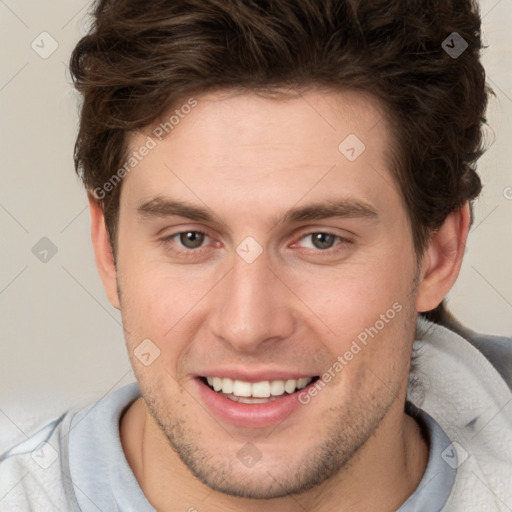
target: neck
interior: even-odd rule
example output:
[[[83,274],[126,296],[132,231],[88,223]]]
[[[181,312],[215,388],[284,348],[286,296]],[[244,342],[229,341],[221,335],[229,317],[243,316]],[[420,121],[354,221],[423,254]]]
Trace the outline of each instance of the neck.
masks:
[[[374,433],[359,449],[347,465],[332,478],[315,488],[300,494],[265,501],[265,510],[269,512],[302,512],[306,510],[321,512],[330,510],[347,511],[369,510],[394,511],[414,492],[424,473],[428,457],[428,447],[415,420],[403,413],[403,403],[397,400]],[[143,492],[154,508],[163,512],[170,512],[175,510],[242,511],[251,512],[261,510],[261,500],[241,498],[227,495],[211,489],[194,476],[177,455],[149,413],[143,400],[139,399],[132,404],[121,419],[120,430],[122,444],[126,457]]]

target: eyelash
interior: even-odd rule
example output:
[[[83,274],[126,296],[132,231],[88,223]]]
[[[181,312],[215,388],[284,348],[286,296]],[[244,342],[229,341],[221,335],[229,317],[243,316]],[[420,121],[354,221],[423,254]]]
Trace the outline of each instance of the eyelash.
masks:
[[[339,235],[332,233],[324,231],[314,231],[305,233],[300,236],[299,241],[301,241],[306,238],[314,235],[321,234],[330,236],[334,237],[335,241],[333,246],[326,249],[307,248],[305,249],[313,251],[316,253],[331,255],[335,254],[341,250],[340,246],[344,246],[348,245],[352,243],[352,241]],[[338,241],[338,243],[335,242]]]
[[[322,234],[332,236],[339,242],[328,249],[315,249],[307,248],[308,251],[313,251],[316,253],[330,255],[336,254],[342,248],[336,249],[336,247],[349,245],[353,243],[351,240],[327,231],[313,231],[302,234],[297,241],[303,240],[305,238],[310,237],[316,234]],[[181,256],[192,257],[200,255],[208,248],[202,246],[196,249],[184,248],[178,248],[174,247],[172,250],[178,255]],[[173,240],[183,234],[190,233],[199,234],[211,239],[211,238],[206,232],[198,230],[184,230],[165,237],[160,241],[166,245],[169,244],[173,244]]]
[[[174,243],[171,241],[183,234],[190,233],[201,234],[208,238],[212,238],[208,234],[203,231],[197,230],[184,230],[165,237],[161,240],[165,245]],[[171,249],[180,256],[187,256],[193,257],[201,254],[207,247],[200,247],[196,249],[180,248],[175,248]]]

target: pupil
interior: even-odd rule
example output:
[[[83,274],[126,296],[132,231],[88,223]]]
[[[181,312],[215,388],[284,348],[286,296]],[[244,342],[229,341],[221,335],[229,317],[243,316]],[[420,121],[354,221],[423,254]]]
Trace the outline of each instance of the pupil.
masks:
[[[187,232],[180,235],[180,240],[183,245],[188,248],[193,248],[200,247],[204,240],[204,234],[197,232]]]
[[[316,247],[322,249],[330,248],[332,245],[334,241],[334,235],[323,233],[316,233],[313,238],[313,242]]]

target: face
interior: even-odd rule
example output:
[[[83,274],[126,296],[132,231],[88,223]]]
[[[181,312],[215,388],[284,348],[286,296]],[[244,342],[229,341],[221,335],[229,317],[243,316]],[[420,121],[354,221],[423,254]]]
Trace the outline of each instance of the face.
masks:
[[[196,97],[197,104],[161,142],[150,130],[130,140],[134,152],[154,138],[155,144],[124,179],[120,203],[117,255],[117,284],[128,349],[141,392],[156,425],[182,460],[197,477],[212,488],[237,496],[271,498],[302,491],[321,483],[346,466],[371,437],[379,435],[391,414],[402,415],[416,318],[414,285],[417,267],[410,228],[399,191],[385,162],[392,137],[375,100],[362,94],[313,92],[289,99],[269,99],[250,94],[215,93]]]

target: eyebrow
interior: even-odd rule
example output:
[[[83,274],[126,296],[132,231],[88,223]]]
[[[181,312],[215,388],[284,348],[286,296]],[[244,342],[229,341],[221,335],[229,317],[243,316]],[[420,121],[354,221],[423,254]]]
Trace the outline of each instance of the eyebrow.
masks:
[[[377,219],[379,216],[376,210],[366,202],[353,199],[337,199],[313,203],[300,207],[295,207],[274,219],[273,225],[278,224],[283,225],[290,223],[319,220],[330,218],[360,218]],[[162,197],[156,197],[143,203],[136,209],[140,219],[146,219],[173,216],[178,216],[201,222],[214,223],[219,220],[206,209],[183,202]]]

